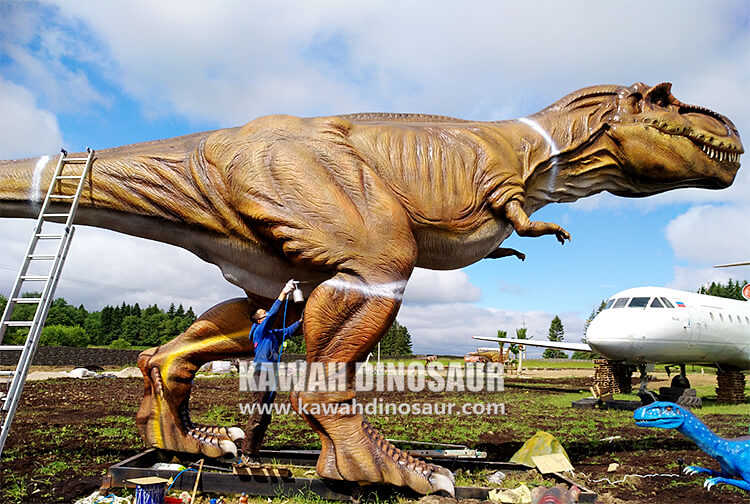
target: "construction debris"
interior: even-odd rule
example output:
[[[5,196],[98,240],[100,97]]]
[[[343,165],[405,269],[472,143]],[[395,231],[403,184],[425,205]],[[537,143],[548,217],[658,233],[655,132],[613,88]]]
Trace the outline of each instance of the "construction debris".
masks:
[[[497,489],[489,491],[489,500],[496,503],[511,504],[532,504],[532,498],[530,489],[526,485],[522,484],[514,489]]]
[[[505,473],[501,471],[496,471],[489,476],[487,477],[487,481],[492,484],[501,484],[506,477]]]
[[[542,431],[538,431],[535,435],[528,439],[521,448],[513,456],[510,460],[510,462],[524,465],[530,467],[537,467],[532,457],[543,455],[556,454],[560,454],[570,463],[569,457],[560,443],[552,434]]]

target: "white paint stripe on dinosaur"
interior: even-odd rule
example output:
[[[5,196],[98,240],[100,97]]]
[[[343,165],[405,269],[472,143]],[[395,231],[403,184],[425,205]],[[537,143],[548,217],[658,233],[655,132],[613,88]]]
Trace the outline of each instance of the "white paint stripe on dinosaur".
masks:
[[[550,134],[535,121],[529,118],[524,117],[518,119],[518,121],[529,126],[543,138],[550,148],[551,156],[550,166],[551,170],[547,189],[551,194],[554,190],[555,184],[558,174],[559,169],[556,156],[560,152]]]
[[[333,278],[324,282],[324,284],[335,289],[342,290],[354,290],[362,293],[368,297],[383,297],[401,301],[402,300],[407,281],[400,281],[387,283],[366,285],[360,284],[355,284],[338,279]]]
[[[50,158],[48,155],[43,155],[37,162],[34,169],[30,191],[29,198],[33,203],[39,203],[41,200],[41,187],[40,189],[42,173]]]
[[[528,118],[524,117],[518,119],[518,121],[531,127],[535,132],[539,133],[549,146],[551,150],[551,154],[554,155],[559,154],[559,150],[554,141],[547,131],[542,128],[537,122]]]

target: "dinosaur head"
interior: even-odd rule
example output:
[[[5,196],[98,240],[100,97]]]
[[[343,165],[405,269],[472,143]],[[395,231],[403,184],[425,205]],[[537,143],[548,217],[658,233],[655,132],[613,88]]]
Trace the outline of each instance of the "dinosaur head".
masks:
[[[527,187],[538,192],[536,199],[550,201],[570,201],[605,190],[619,196],[642,197],[682,187],[719,189],[730,186],[740,166],[739,159],[744,151],[736,127],[728,118],[705,108],[682,103],[671,94],[671,84],[664,83],[651,87],[640,82],[628,87],[609,85],[587,87],[570,94],[529,118],[550,135],[546,142],[553,148],[539,149],[543,155],[533,159]]]
[[[634,413],[634,419],[637,426],[644,427],[652,427],[670,429],[676,429],[680,427],[685,420],[687,415],[681,406],[671,402],[655,402],[637,409]]]
[[[635,191],[626,188],[612,193],[622,196],[642,196],[680,187],[695,187],[718,189],[730,186],[740,166],[740,155],[744,152],[737,129],[727,117],[705,108],[683,103],[671,94],[671,84],[664,83],[651,87],[638,83],[618,93],[617,109],[611,120],[606,133],[618,147],[615,152],[627,177],[632,181]]]

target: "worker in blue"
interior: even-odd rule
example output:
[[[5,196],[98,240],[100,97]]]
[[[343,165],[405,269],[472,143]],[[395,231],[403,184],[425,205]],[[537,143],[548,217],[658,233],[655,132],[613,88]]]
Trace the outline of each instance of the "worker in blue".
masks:
[[[254,348],[254,361],[256,365],[260,363],[275,363],[279,361],[279,350],[283,342],[297,331],[301,325],[302,319],[285,328],[279,329],[272,329],[273,325],[285,299],[295,288],[294,280],[289,280],[269,310],[259,309],[252,315],[253,326],[250,331],[249,336]]]
[[[275,365],[279,362],[281,348],[288,338],[298,331],[302,323],[302,318],[287,327],[279,329],[273,327],[287,297],[295,288],[295,280],[289,280],[269,310],[259,309],[251,316],[253,323],[249,333],[249,337],[254,349],[254,384],[270,384],[270,388],[258,389],[255,393],[255,406],[250,412],[245,432],[246,436],[242,444],[242,450],[244,454],[254,456],[258,453],[272,416],[271,411],[276,392],[276,372]]]

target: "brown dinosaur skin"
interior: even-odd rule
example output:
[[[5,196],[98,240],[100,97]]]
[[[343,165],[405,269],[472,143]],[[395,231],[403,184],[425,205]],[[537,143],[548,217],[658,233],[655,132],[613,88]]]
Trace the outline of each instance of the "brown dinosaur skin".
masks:
[[[227,280],[245,289],[249,299],[227,301],[207,311],[188,330],[169,343],[143,352],[138,363],[144,375],[145,394],[136,422],[148,445],[214,456],[234,453],[238,430],[193,425],[187,413],[191,381],[200,364],[221,357],[252,354],[247,335],[250,314],[256,307],[268,307],[287,279],[307,280],[304,330],[308,361],[361,362],[396,317],[406,283],[415,266],[436,269],[460,268],[484,258],[519,254],[497,246],[514,231],[523,236],[553,234],[563,243],[570,235],[556,224],[530,221],[529,215],[549,202],[567,202],[602,191],[630,197],[641,197],[681,187],[725,188],[733,182],[743,150],[736,127],[725,117],[706,109],[683,104],[671,95],[669,83],[650,87],[638,82],[631,86],[595,86],[575,92],[523,121],[480,122],[413,114],[366,114],[313,118],[273,116],[259,118],[241,127],[97,151],[76,221],[184,247],[219,267]],[[407,485],[418,491],[454,490],[450,472],[407,456],[385,441],[361,415],[303,415],[323,443],[317,470],[325,478]],[[0,216],[34,217],[38,208],[29,204],[34,159],[0,163]],[[353,399],[353,388],[345,393],[293,393],[293,405],[321,402],[338,403]],[[42,169],[40,190],[47,190],[55,160]],[[73,184],[63,183],[57,190],[70,195]]]

